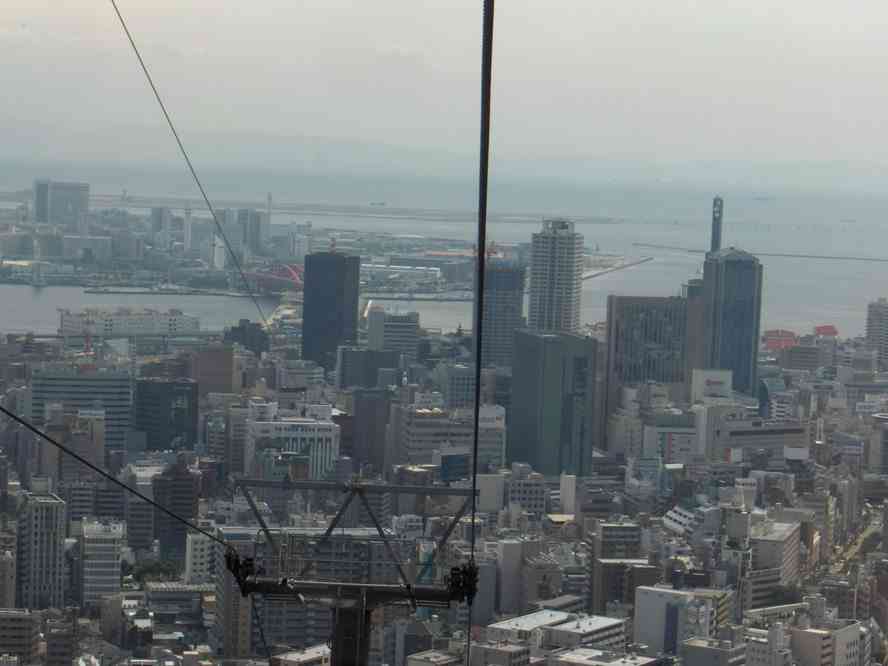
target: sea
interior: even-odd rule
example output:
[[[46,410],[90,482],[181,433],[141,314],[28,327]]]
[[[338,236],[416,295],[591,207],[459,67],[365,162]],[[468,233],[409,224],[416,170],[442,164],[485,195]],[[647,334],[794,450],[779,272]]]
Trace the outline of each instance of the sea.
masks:
[[[703,254],[687,250],[708,250],[712,196],[719,193],[724,199],[723,244],[753,252],[833,256],[829,258],[764,256],[763,328],[782,328],[804,333],[821,324],[834,324],[843,337],[863,334],[867,303],[888,293],[888,197],[858,192],[790,189],[770,186],[713,188],[659,183],[568,185],[519,188],[495,184],[491,193],[488,239],[503,243],[528,242],[544,217],[565,215],[574,221],[588,248],[632,259],[650,255],[654,260],[583,282],[582,321],[589,324],[605,320],[607,295],[678,295],[684,282],[701,274]],[[452,181],[438,187],[428,178],[419,187],[407,181],[387,182],[385,186],[341,189],[338,203],[335,187],[314,191],[286,187],[286,180],[274,181],[276,201],[306,202],[298,214],[273,215],[273,225],[311,221],[316,228],[348,229],[468,241],[476,239],[476,216],[471,207],[475,192],[468,180],[460,190]],[[0,285],[0,332],[54,332],[58,325],[58,309],[102,305],[123,305],[178,309],[199,316],[204,329],[213,330],[258,315],[251,300],[240,298],[156,295],[130,296],[87,294],[77,287]],[[392,308],[418,311],[423,326],[448,330],[472,325],[472,303],[386,302]],[[267,179],[250,187],[232,185],[230,180],[211,185],[211,196],[251,197],[259,204],[264,201]],[[131,176],[122,183],[132,194],[184,195],[188,182],[172,187],[171,180],[153,179],[140,189]],[[18,173],[12,184],[8,170],[0,172],[0,187],[9,190],[26,188],[40,173]],[[122,184],[103,173],[101,182],[92,182],[93,192],[118,193]],[[270,313],[275,303],[265,300],[263,310]],[[681,249],[642,247],[638,243]]]

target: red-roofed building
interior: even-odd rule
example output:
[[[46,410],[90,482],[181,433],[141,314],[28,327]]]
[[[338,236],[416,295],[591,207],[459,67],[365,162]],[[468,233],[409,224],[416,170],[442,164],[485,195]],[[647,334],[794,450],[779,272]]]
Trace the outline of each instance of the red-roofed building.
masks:
[[[838,332],[837,328],[833,325],[820,325],[815,327],[814,331],[816,336],[821,337],[838,337]]]
[[[786,348],[791,347],[796,345],[798,341],[798,336],[792,331],[780,329],[772,329],[764,332],[763,336],[765,347],[768,351],[779,351]]]

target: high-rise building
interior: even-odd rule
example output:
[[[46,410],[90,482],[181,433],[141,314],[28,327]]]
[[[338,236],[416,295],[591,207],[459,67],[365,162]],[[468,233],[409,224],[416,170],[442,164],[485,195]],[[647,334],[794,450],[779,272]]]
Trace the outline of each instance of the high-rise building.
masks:
[[[722,237],[723,199],[717,196],[713,199],[712,218],[711,243],[710,252],[716,252],[721,249]]]
[[[126,435],[131,426],[132,406],[132,377],[128,370],[109,370],[103,369],[91,370],[72,368],[46,368],[33,370],[32,383],[31,422],[39,427],[45,424],[46,406],[51,403],[61,403],[66,414],[75,414],[80,410],[103,409],[105,414],[105,445],[107,451],[119,451],[125,448]]]
[[[269,220],[266,213],[252,209],[239,209],[237,212],[237,223],[242,229],[243,236],[246,246],[252,253],[261,254],[269,237],[270,231]]]
[[[84,519],[82,523],[82,536],[80,542],[80,559],[81,573],[80,577],[81,593],[80,599],[82,606],[89,608],[98,608],[102,598],[121,592],[121,554],[125,541],[126,524],[114,521],[100,521],[93,519]]]
[[[64,584],[64,541],[66,536],[65,521],[65,502],[55,495],[26,493],[21,504],[17,526],[17,605],[22,608],[35,609],[60,608],[64,606],[65,591]]]
[[[700,277],[689,280],[683,288],[683,296],[686,302],[687,310],[685,356],[686,362],[685,381],[689,382],[693,375],[693,370],[706,369],[705,346],[705,307],[703,281]]]
[[[888,367],[888,299],[883,297],[868,304],[866,326],[866,341],[869,348],[876,351],[879,365],[882,368]]]
[[[475,364],[461,363],[448,363],[440,365],[438,370],[440,374],[445,407],[451,409],[474,407],[475,383]]]
[[[531,253],[530,295],[528,318],[528,327],[534,330],[546,332],[575,332],[579,330],[584,252],[582,234],[575,231],[573,222],[563,219],[543,220],[542,231],[533,234]]]
[[[642,578],[641,574],[633,577],[635,567],[644,567],[647,563],[643,558],[642,529],[638,523],[625,521],[604,521],[596,519],[591,523],[586,539],[589,555],[587,562],[588,570],[585,593],[586,597],[587,611],[594,613],[604,613],[608,601],[619,600],[613,589],[621,584],[625,588],[633,578]],[[624,595],[630,590],[623,590],[620,595]]]
[[[592,338],[566,333],[546,333],[524,330],[516,332],[515,353],[522,362],[513,366],[513,374],[510,422],[508,426],[508,457],[510,462],[527,462],[538,472],[548,475],[558,475],[562,473],[586,474],[590,472],[595,434],[594,413],[595,402],[594,381],[596,366],[597,342]]]
[[[214,550],[215,544],[207,535],[196,532],[188,532],[186,539],[186,554],[184,579],[187,584],[199,584],[213,581],[215,551]]]
[[[77,228],[81,221],[88,213],[90,188],[89,184],[46,180],[37,180],[34,184],[33,218],[35,222]]]
[[[386,468],[386,429],[388,425],[392,392],[388,389],[355,389],[353,395],[354,435],[352,456],[359,465],[369,465],[378,473],[384,472]]]
[[[634,642],[646,645],[648,654],[664,653],[677,655],[684,641],[692,637],[706,638],[715,635],[716,627],[716,608],[710,599],[695,594],[693,590],[674,589],[663,586],[641,586],[635,589],[635,603]]]
[[[247,419],[247,436],[244,450],[245,472],[250,473],[256,466],[257,454],[264,449],[273,449],[279,453],[296,454],[304,459],[307,466],[308,477],[312,479],[324,479],[335,468],[335,462],[339,455],[340,427],[329,418],[318,418],[287,417],[281,418],[257,416]]]
[[[155,530],[155,510],[153,506],[132,493],[126,492],[124,496],[124,513],[126,525],[127,545],[135,552],[144,552],[151,548],[154,540]],[[147,497],[151,498],[153,494],[153,477],[162,472],[162,468],[155,466],[129,465],[121,472],[121,480],[129,486]]]
[[[337,349],[336,383],[337,388],[344,389],[353,387],[372,388],[378,386],[379,370],[384,369],[394,369],[399,370],[403,364],[402,354],[396,351],[383,351],[347,346],[342,346]]]
[[[135,428],[146,433],[146,441],[148,450],[165,450],[170,448],[172,442],[178,438],[181,442],[179,448],[193,448],[198,439],[198,383],[190,379],[178,379],[146,378],[136,380],[135,397]]]
[[[613,413],[617,408],[621,387],[651,381],[667,384],[678,384],[685,381],[686,373],[685,349],[686,343],[687,301],[680,297],[637,297],[609,295],[607,303],[608,348],[607,359],[607,414]]]
[[[192,361],[192,376],[197,382],[200,395],[204,396],[210,393],[231,393],[240,389],[240,383],[237,373],[237,365],[232,345],[216,345],[209,346],[196,352]]]
[[[178,515],[191,520],[197,513],[200,490],[200,476],[189,469],[184,458],[180,456],[176,463],[170,466],[161,474],[152,478],[153,500]],[[163,512],[155,511],[155,536],[160,542],[161,556],[165,559],[184,561],[187,529],[183,524]]]
[[[367,318],[368,349],[400,352],[409,361],[415,361],[419,342],[419,316],[418,312],[396,313],[388,312],[381,306],[375,305],[370,308]]]
[[[106,445],[106,433],[105,412],[101,409],[79,409],[76,416],[65,417],[69,427],[66,440],[68,447],[95,465],[103,467],[105,463]],[[59,457],[61,479],[68,481],[93,479],[98,475],[73,457],[64,455]]]
[[[303,264],[306,256],[312,253],[313,247],[312,222],[307,222],[303,224],[291,224],[288,235],[289,247],[289,255],[297,264]]]
[[[305,260],[302,357],[314,361],[329,371],[334,368],[337,348],[342,345],[354,344],[357,340],[360,273],[360,257],[333,252],[319,252],[307,256]]]
[[[733,370],[733,387],[740,392],[754,395],[757,391],[757,367],[759,343],[763,272],[761,264],[755,256],[730,246],[720,251],[708,253],[704,265],[704,301],[706,360],[708,368]]]
[[[485,281],[483,310],[482,367],[497,366],[512,366],[515,331],[525,326],[523,311],[524,304],[525,268],[512,262],[490,258],[487,262]]]

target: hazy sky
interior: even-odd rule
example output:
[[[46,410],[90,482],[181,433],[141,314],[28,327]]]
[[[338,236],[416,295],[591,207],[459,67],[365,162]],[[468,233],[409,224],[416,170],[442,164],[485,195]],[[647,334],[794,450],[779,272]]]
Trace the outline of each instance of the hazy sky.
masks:
[[[494,159],[501,164],[520,160],[737,161],[849,161],[888,164],[888,93],[884,84],[888,70],[888,9],[883,2],[822,0],[661,2],[649,0],[500,0],[497,9],[494,82]],[[120,0],[120,4],[178,123],[188,136],[204,133],[245,137],[253,133],[354,140],[473,156],[477,139],[480,0],[358,0]],[[107,0],[5,0],[0,6],[0,82],[4,98],[0,118],[5,144],[24,144],[41,157],[100,158],[142,150],[145,160],[175,156],[155,105]]]

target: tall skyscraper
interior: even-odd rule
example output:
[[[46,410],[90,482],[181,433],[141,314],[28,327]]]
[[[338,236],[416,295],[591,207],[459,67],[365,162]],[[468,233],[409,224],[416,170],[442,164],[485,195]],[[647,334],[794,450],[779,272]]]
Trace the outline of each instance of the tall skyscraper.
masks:
[[[523,305],[524,301],[525,268],[511,262],[491,258],[487,263],[484,294],[483,314],[482,361],[483,367],[496,366],[507,367],[512,365],[515,331],[524,327]]]
[[[184,458],[180,456],[176,463],[170,466],[161,474],[152,478],[153,499],[171,511],[190,520],[197,514],[200,485],[200,476],[189,469]],[[155,511],[155,536],[160,542],[161,554],[163,558],[184,562],[185,557],[187,528],[180,522],[159,511]]]
[[[722,198],[717,196],[713,199],[712,218],[711,241],[710,252],[716,252],[721,249],[722,237],[723,202]]]
[[[298,264],[303,264],[306,256],[312,253],[313,247],[312,222],[307,222],[303,224],[291,224],[288,234],[289,252],[290,257]]]
[[[685,352],[686,358],[686,368],[685,381],[689,383],[694,369],[706,369],[705,346],[705,307],[703,281],[700,277],[689,280],[683,288],[683,295],[687,303],[686,346]]]
[[[64,562],[65,519],[66,513],[64,501],[55,495],[25,493],[17,524],[17,598],[19,607],[31,609],[63,608],[65,595],[64,580],[65,567]]]
[[[135,395],[135,428],[146,433],[147,449],[152,450],[167,450],[175,438],[181,438],[181,448],[192,448],[197,443],[198,433],[198,384],[194,380],[188,379],[171,380],[156,378],[137,379]]]
[[[329,371],[335,367],[337,348],[341,345],[354,344],[357,339],[360,272],[360,257],[333,252],[319,252],[307,256],[305,260],[302,355],[304,359],[314,361]]]
[[[76,416],[65,417],[67,428],[65,443],[74,451],[94,464],[103,467],[105,463],[106,453],[106,427],[104,410],[98,409],[88,410],[80,409]],[[95,479],[97,474],[72,457],[64,455],[59,456],[60,477],[67,481]]]
[[[586,474],[590,472],[595,429],[594,419],[595,407],[594,385],[597,343],[595,339],[567,333],[558,334],[521,330],[515,335],[515,355],[522,360],[513,367],[511,422],[506,424],[508,429],[508,462],[525,462],[544,475],[557,475],[563,473]]]
[[[575,332],[579,330],[582,283],[583,255],[583,236],[575,231],[573,222],[562,219],[543,220],[542,231],[532,234],[530,298],[528,320],[528,327],[534,330],[546,332]]]
[[[869,348],[876,351],[879,365],[882,368],[888,367],[888,299],[883,297],[868,304],[866,326],[866,341]]]
[[[93,519],[83,519],[82,524],[82,537],[80,541],[80,564],[82,568],[80,578],[80,599],[82,606],[94,609],[98,608],[103,598],[119,593],[121,588],[121,554],[125,541],[126,527],[124,523],[113,521],[100,521]]]
[[[76,229],[88,212],[89,208],[89,184],[46,180],[37,180],[34,184],[33,218],[35,222],[40,223],[64,226]]]
[[[704,303],[707,368],[733,370],[733,387],[740,392],[754,395],[757,391],[757,367],[760,332],[761,300],[763,275],[762,267],[756,256],[730,246],[720,251],[708,253],[704,265]]]
[[[103,409],[105,414],[105,443],[107,451],[124,450],[126,434],[130,429],[133,397],[131,373],[127,370],[82,370],[74,367],[35,369],[32,376],[32,398],[30,420],[38,426],[45,424],[46,406],[51,403],[61,403],[66,414],[75,414],[80,410]]]
[[[608,327],[607,382],[608,401],[606,411],[608,415],[615,411],[622,386],[652,381],[669,384],[678,384],[685,381],[685,356],[687,313],[686,299],[679,297],[639,297],[610,295],[608,299],[607,322]]]
[[[386,473],[386,431],[389,421],[392,392],[387,389],[355,389],[353,393],[354,436],[352,456],[359,465],[370,465],[375,472]]]
[[[249,252],[261,254],[268,239],[270,230],[268,214],[264,212],[252,209],[239,209],[237,212],[237,219],[238,225],[243,229],[242,234]]]

